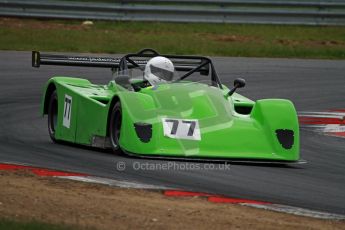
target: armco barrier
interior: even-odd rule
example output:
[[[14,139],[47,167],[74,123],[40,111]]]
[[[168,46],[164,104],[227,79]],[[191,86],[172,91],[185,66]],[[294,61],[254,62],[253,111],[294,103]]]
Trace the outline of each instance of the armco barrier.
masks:
[[[345,25],[345,0],[335,0],[321,1],[313,0],[295,1],[287,0],[283,1],[267,0],[165,0],[118,0],[113,3],[104,3],[64,1],[48,1],[36,0],[32,1],[16,0],[0,0],[0,16],[30,17],[41,18],[108,20],[141,21],[191,22],[228,23],[276,24],[324,25]]]

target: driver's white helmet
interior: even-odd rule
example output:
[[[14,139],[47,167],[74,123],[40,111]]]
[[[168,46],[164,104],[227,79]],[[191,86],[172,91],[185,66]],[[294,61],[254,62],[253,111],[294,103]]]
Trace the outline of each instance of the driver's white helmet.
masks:
[[[145,67],[144,76],[145,79],[149,81],[150,84],[154,86],[155,85],[162,83],[170,82],[173,80],[174,74],[174,66],[172,62],[167,58],[160,56],[158,56],[153,58],[148,61]]]

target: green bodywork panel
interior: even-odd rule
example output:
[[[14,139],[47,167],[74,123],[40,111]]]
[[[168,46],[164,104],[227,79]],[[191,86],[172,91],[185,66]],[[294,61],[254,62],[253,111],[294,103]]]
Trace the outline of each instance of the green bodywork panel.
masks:
[[[86,80],[76,78],[60,77],[54,77],[49,80],[44,91],[42,105],[42,114],[46,114],[51,89],[55,87],[58,95],[58,121],[55,133],[55,139],[87,145],[102,147],[106,147],[109,113],[115,101],[119,100],[122,108],[122,120],[120,146],[126,152],[142,155],[180,157],[250,159],[289,161],[299,161],[299,129],[296,111],[291,101],[280,99],[271,99],[259,100],[255,102],[236,93],[230,97],[225,96],[229,90],[225,85],[222,89],[195,82],[181,82],[144,88],[137,92],[126,90],[112,81],[107,85],[95,85]],[[163,118],[197,120],[200,133],[200,140],[178,139],[164,135]],[[277,129],[286,129],[294,131],[294,142],[291,148],[284,148],[278,139],[276,133]],[[152,124],[152,136],[149,142],[143,142],[138,136],[134,127],[135,123]],[[70,108],[70,115],[66,124],[66,98],[72,98]],[[98,145],[95,140],[101,140],[104,139],[104,144]]]

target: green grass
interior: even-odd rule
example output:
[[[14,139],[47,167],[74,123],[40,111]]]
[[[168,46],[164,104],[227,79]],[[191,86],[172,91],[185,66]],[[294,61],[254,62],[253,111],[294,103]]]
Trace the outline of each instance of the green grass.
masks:
[[[112,22],[96,21],[93,26],[82,26],[80,21],[59,21],[21,20],[9,20],[2,24],[0,18],[0,50],[27,50],[107,53],[120,53],[135,52],[146,47],[157,49],[160,53],[185,54],[196,54],[216,56],[276,57],[313,58],[345,59],[345,27],[286,26],[272,25],[204,24],[172,23],[132,22]]]
[[[21,222],[17,221],[0,219],[0,230],[73,230],[77,228],[73,227],[71,227],[63,225],[55,225],[43,223],[35,221],[27,222]]]

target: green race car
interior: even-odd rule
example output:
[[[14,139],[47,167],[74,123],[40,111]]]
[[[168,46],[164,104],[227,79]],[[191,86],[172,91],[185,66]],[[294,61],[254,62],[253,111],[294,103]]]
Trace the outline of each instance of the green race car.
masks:
[[[245,83],[243,79],[236,79],[233,88],[229,89],[221,83],[211,60],[207,57],[174,55],[162,55],[151,49],[146,49],[137,53],[125,55],[121,58],[87,57],[44,54],[32,51],[32,66],[49,65],[87,66],[112,68],[113,78],[107,85],[96,85],[85,79],[60,76],[55,76],[48,81],[44,89],[41,110],[43,115],[47,114],[49,135],[53,141],[62,141],[103,148],[112,148],[113,152],[145,157],[159,157],[193,159],[220,160],[286,163],[299,161],[299,125],[296,111],[291,101],[280,99],[268,99],[253,101],[236,93],[235,89],[243,87]]]

